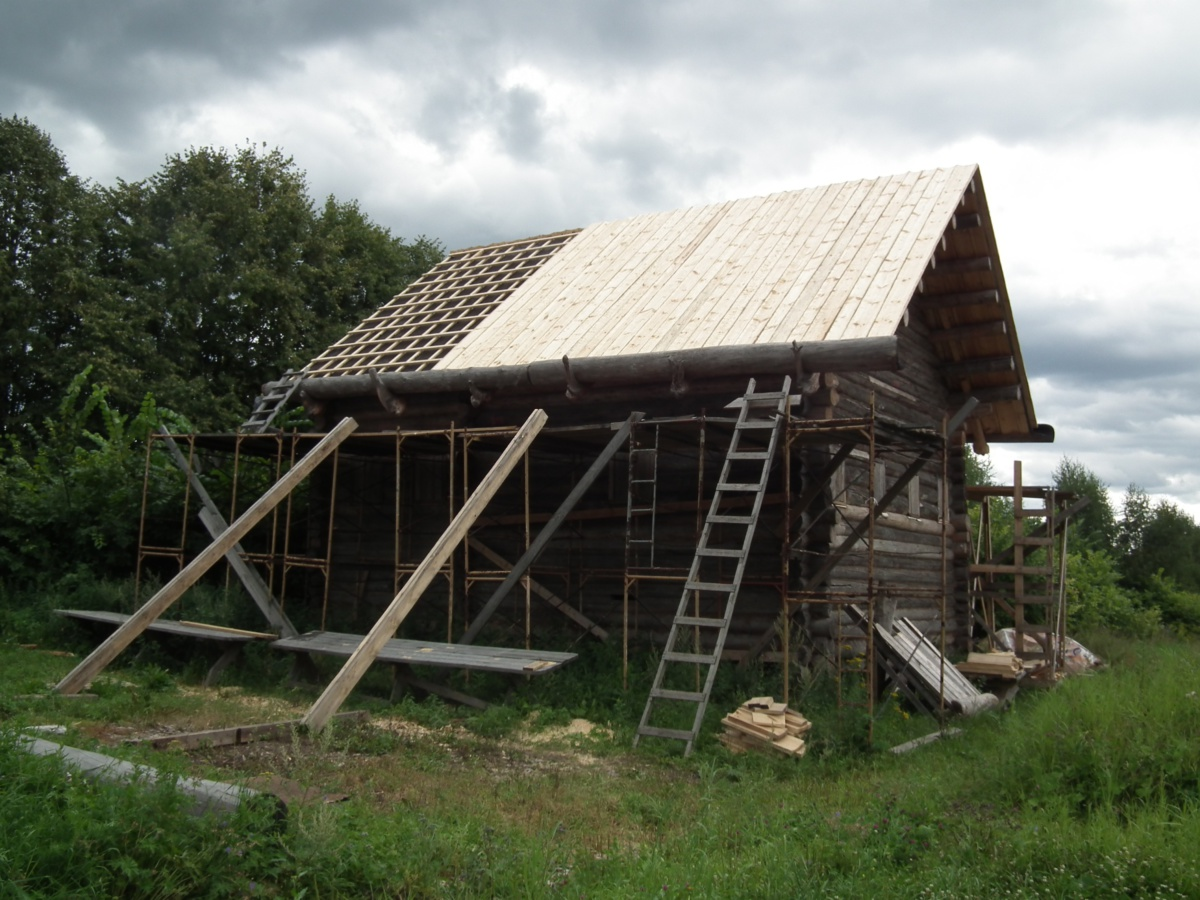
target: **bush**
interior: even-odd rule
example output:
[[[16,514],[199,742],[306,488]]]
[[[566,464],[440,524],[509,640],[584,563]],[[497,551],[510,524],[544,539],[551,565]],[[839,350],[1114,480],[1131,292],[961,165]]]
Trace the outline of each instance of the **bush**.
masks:
[[[1158,609],[1139,602],[1135,595],[1121,585],[1116,563],[1110,555],[1103,551],[1084,550],[1078,553],[1068,553],[1066,591],[1071,629],[1109,628],[1132,636],[1148,637],[1158,630],[1160,623]]]

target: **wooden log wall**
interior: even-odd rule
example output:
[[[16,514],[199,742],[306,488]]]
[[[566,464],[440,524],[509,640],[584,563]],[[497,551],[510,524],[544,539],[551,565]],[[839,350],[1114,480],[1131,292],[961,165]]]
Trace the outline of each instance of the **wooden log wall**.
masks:
[[[393,559],[396,524],[396,464],[390,447],[374,456],[342,457],[339,469],[326,628],[363,634],[394,595]],[[949,459],[949,487],[944,486],[941,455],[935,455],[909,490],[902,491],[876,526],[875,572],[883,615],[905,615],[932,636],[940,630],[944,562],[939,519],[947,495],[954,529],[965,515],[962,451],[958,446]],[[621,633],[624,580],[628,457],[621,452],[591,488],[530,572],[534,578],[614,635]],[[950,400],[924,325],[915,319],[898,333],[902,370],[825,376],[806,402],[810,416],[867,417],[873,396],[877,416],[938,431]],[[450,519],[449,492],[454,481],[455,508],[462,504],[462,438],[455,439],[453,475],[448,438],[437,436],[405,439],[400,468],[401,563],[416,566]],[[691,562],[696,542],[700,419],[661,426],[655,542],[655,576],[683,575]],[[782,466],[777,464],[752,549],[729,649],[747,647],[777,620],[781,606],[784,517]],[[868,501],[864,457],[853,454],[812,515],[790,529],[806,531],[792,565],[792,588],[800,587],[860,519]],[[453,560],[453,578],[438,577],[404,626],[406,635],[446,639],[448,604],[454,604],[451,640],[462,633],[471,615],[489,599],[496,582],[484,579],[497,568],[479,554],[460,547]],[[534,536],[611,434],[606,423],[588,432],[543,435],[533,447],[529,499]],[[518,465],[472,533],[505,559],[516,560],[525,547],[523,468]],[[649,577],[636,580],[629,608],[635,638],[663,640],[682,589],[681,582]],[[945,555],[952,592],[947,601],[951,638],[964,644],[968,630],[965,534],[955,530]],[[730,424],[708,418],[705,427],[704,479],[699,518],[707,509],[729,438]],[[525,592],[518,587],[500,609],[481,640],[520,643],[524,638]],[[836,446],[808,443],[793,450],[793,500],[807,489]],[[535,596],[531,602],[536,644],[578,638],[578,628]],[[834,569],[830,590],[863,594],[867,556],[860,547]],[[471,484],[483,476],[508,439],[494,436],[469,442]],[[877,496],[912,462],[917,448],[879,446],[883,478]],[[803,620],[813,633],[833,633],[829,609],[814,608]],[[625,418],[628,409],[608,406],[591,411],[604,423]],[[314,550],[325,541],[321,512],[313,514]]]
[[[970,634],[966,587],[966,542],[958,523],[966,515],[961,444],[950,453],[948,479],[943,478],[941,453],[936,453],[910,485],[895,498],[875,524],[873,570],[877,587],[876,614],[884,622],[895,616],[907,617],[931,637],[941,632],[943,590],[949,590],[945,598],[949,640],[963,650]],[[898,331],[903,369],[898,373],[840,375],[835,418],[869,417],[873,396],[875,413],[883,419],[940,430],[950,399],[924,325],[916,320]],[[808,530],[795,555],[803,586],[803,576],[813,573],[830,547],[837,547],[865,517],[869,503],[866,447],[854,450],[829,489],[819,527]],[[869,557],[863,542],[834,569],[827,586],[833,594],[864,599]],[[918,456],[920,446],[892,446],[880,441],[876,447],[875,496],[880,497]],[[809,603],[801,611],[801,620],[823,655],[830,656],[838,627],[833,606]],[[805,448],[804,470],[815,471],[822,452]],[[948,502],[951,521],[943,555],[942,516]],[[840,621],[845,634],[858,634],[844,614]]]

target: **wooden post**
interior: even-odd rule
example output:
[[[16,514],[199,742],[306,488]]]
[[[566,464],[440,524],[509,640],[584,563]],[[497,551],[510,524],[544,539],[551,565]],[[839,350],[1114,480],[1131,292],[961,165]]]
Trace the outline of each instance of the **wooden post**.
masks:
[[[207,571],[230,550],[334,450],[358,425],[352,418],[345,418],[282,478],[278,481],[210,545],[63,679],[55,688],[58,693],[71,694],[79,692]]]
[[[303,723],[314,732],[319,732],[336,712],[387,643],[458,544],[465,538],[470,527],[479,516],[545,423],[548,415],[538,408],[529,417],[480,484],[465,502],[445,531],[341,669],[304,717]]]

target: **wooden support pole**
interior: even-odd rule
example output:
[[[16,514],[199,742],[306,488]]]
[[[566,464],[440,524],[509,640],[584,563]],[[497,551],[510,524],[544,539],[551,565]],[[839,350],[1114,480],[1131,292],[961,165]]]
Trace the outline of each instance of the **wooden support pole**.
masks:
[[[304,717],[303,723],[315,732],[321,731],[378,656],[455,548],[466,536],[469,529],[545,424],[547,417],[544,411],[538,409],[533,411],[476,489],[464,503],[445,531],[341,669]]]
[[[288,618],[257,571],[242,558],[243,551],[239,544],[232,547],[226,555],[226,560],[269,623],[283,637],[294,637],[300,634]],[[223,517],[207,507],[200,509],[198,516],[213,539],[218,539],[228,527]]]
[[[346,418],[297,463],[208,547],[135,613],[54,688],[60,694],[72,694],[79,692],[170,606],[281,501],[356,429],[357,424],[352,418]]]
[[[544,527],[477,615],[460,640],[464,644],[472,643],[496,609],[545,548],[560,526],[620,447],[625,445],[633,425],[644,417],[642,413],[634,411],[618,429],[593,463],[580,479]]]
[[[235,543],[225,555],[227,561],[273,629],[282,637],[295,637],[299,633],[287,617],[258,572],[243,559],[243,551],[240,545]],[[196,473],[191,467],[174,440],[164,427],[160,426],[159,431],[170,454],[178,467],[188,478],[194,492],[203,504],[198,516],[214,541],[229,527],[227,523]]]

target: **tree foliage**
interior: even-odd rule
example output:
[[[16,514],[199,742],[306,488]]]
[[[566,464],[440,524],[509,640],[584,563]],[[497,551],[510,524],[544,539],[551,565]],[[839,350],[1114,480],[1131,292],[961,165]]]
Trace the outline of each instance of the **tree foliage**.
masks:
[[[47,135],[22,118],[0,122],[0,163],[4,180],[0,202],[0,434],[18,434],[45,419],[76,373],[90,365],[119,408],[135,408],[148,390],[159,402],[188,416],[202,430],[225,430],[243,421],[261,384],[308,360],[439,260],[442,248],[424,237],[406,244],[369,220],[356,203],[329,198],[319,207],[311,200],[304,173],[279,150],[247,145],[234,151],[204,147],[168,157],[158,172],[143,180],[95,188],[76,179]]]
[[[62,575],[78,572],[118,576],[130,571],[136,545],[141,509],[146,436],[164,420],[175,430],[186,430],[191,426],[169,412],[160,411],[147,395],[132,416],[121,415],[109,402],[107,388],[90,382],[88,369],[73,379],[54,416],[48,416],[39,429],[30,429],[31,447],[25,448],[10,440],[8,449],[0,448],[0,570],[20,580],[33,580],[49,574]],[[155,454],[148,474],[151,480],[149,494],[159,506],[173,507],[181,500],[180,481],[164,454]]]
[[[1088,504],[1072,518],[1072,543],[1094,551],[1112,551],[1115,545],[1117,532],[1116,519],[1106,484],[1080,461],[1064,456],[1052,473],[1053,484],[1057,490],[1071,493],[1088,499]]]
[[[47,135],[27,120],[15,117],[0,119],[0,434],[11,433],[25,423],[37,422],[53,411],[54,398],[60,397],[71,376],[64,377],[63,356],[87,353],[79,339],[79,326],[95,293],[91,281],[93,241],[93,209],[88,188],[69,172],[65,160]]]

